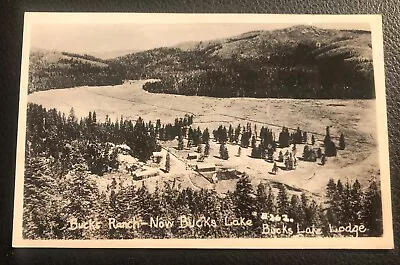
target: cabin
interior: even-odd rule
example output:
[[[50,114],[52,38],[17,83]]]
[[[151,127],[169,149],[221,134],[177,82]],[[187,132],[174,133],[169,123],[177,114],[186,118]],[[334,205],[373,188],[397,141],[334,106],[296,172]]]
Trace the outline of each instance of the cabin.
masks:
[[[153,162],[158,163],[160,163],[163,157],[163,153],[161,152],[153,152],[152,154],[152,158]]]
[[[216,169],[215,165],[207,164],[198,164],[195,166],[195,170],[198,172],[211,172],[216,171]]]
[[[132,178],[135,180],[141,180],[146,179],[151,177],[155,177],[159,175],[159,170],[155,169],[156,168],[152,168],[143,171],[137,172],[132,172]]]
[[[193,159],[197,159],[199,154],[197,153],[189,153],[188,152],[187,159],[192,160]]]

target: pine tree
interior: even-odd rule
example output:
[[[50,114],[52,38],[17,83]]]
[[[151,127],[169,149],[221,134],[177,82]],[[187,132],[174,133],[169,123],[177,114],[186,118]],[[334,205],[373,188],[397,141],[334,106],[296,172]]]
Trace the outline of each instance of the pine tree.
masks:
[[[257,212],[259,213],[263,212],[267,212],[267,206],[268,194],[266,189],[266,185],[264,183],[260,183],[257,187],[256,196],[256,204]]]
[[[382,204],[381,195],[376,181],[372,180],[370,184],[365,193],[365,199],[363,205],[362,219],[363,223],[368,230],[368,236],[381,236],[383,232],[382,213]]]
[[[165,166],[165,170],[168,172],[170,172],[171,164],[170,158],[170,154],[168,153],[167,152]]]
[[[223,142],[220,146],[220,151],[219,149],[220,157],[220,158],[224,160],[228,160],[229,159],[229,155],[228,150],[224,143]]]
[[[311,137],[311,144],[314,145],[315,143],[315,138],[313,134]]]
[[[307,216],[309,216],[308,211],[308,206],[309,204],[308,199],[305,193],[303,192],[300,197],[300,204],[301,208],[299,220],[299,223],[306,225],[308,225],[310,224],[306,222],[307,220]]]
[[[243,175],[238,181],[236,185],[236,188],[234,192],[235,200],[236,212],[237,216],[240,216],[246,218],[252,218],[252,213],[255,209],[255,205],[253,197],[253,189],[250,181],[248,176],[247,175]]]
[[[340,136],[339,141],[339,148],[342,150],[346,149],[345,148],[345,140],[343,132]]]
[[[351,218],[353,214],[351,211],[351,186],[348,179],[347,179],[343,189],[342,198],[340,202],[341,206],[341,216],[340,223],[345,224],[351,222]]]
[[[209,131],[207,127],[203,132],[202,137],[202,143],[205,144],[209,142],[210,138]]]
[[[206,142],[204,150],[204,156],[207,156],[205,157],[209,156],[210,150],[210,146],[209,142]]]
[[[324,139],[324,143],[325,147],[331,140],[330,133],[330,128],[328,125],[326,128],[326,134]]]
[[[299,197],[295,194],[291,196],[290,204],[287,215],[288,213],[289,218],[293,218],[297,223],[301,222],[302,213],[300,212],[302,211]]]
[[[183,150],[184,147],[183,138],[181,134],[178,136],[178,148],[177,146],[178,150]]]
[[[96,184],[94,180],[90,179],[85,171],[86,168],[82,165],[77,165],[71,178],[65,181],[63,188],[63,197],[68,198],[69,202],[62,211],[67,215],[67,220],[74,218],[79,222],[90,219],[94,220],[98,218],[100,213],[99,197],[100,195]],[[63,235],[70,239],[80,239],[91,238],[91,232],[83,232],[83,230],[72,230],[74,231],[65,232]]]
[[[54,177],[49,176],[46,160],[40,157],[27,157],[25,161],[24,194],[23,221],[23,237],[26,239],[62,239],[62,228],[68,225],[66,220],[60,220],[60,201],[58,198],[60,190],[59,189],[59,185]]]
[[[278,188],[278,194],[277,198],[278,212],[280,214],[288,214],[289,206],[288,195],[285,187],[283,184],[279,183]]]
[[[272,188],[269,184],[268,186],[268,195],[266,203],[266,211],[269,212],[275,212],[276,208],[275,200],[275,196],[273,192]]]
[[[337,216],[338,204],[337,198],[336,193],[337,195],[337,189],[335,181],[333,179],[329,179],[329,181],[326,188],[326,196],[328,200],[327,215],[328,221],[333,224],[337,224],[338,222]]]
[[[363,208],[362,204],[363,200],[363,193],[359,181],[356,179],[351,188],[351,201],[350,205],[351,211],[351,216],[350,221],[353,223],[358,223],[360,222]]]
[[[225,196],[221,201],[221,215],[220,222],[224,222],[225,217],[226,218],[230,220],[237,217],[236,216],[235,210],[236,206],[235,204],[236,200],[235,195],[228,191]],[[236,236],[236,232],[234,227],[233,229],[229,227],[227,228],[222,230],[222,237],[229,237]]]

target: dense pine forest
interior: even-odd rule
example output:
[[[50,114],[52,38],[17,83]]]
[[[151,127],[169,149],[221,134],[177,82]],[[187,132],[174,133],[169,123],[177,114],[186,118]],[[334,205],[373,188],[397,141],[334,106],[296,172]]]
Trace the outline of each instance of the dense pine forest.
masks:
[[[154,192],[150,192],[146,185],[117,188],[114,184],[105,192],[100,191],[93,176],[102,178],[103,174],[115,172],[118,168],[117,153],[108,143],[125,144],[130,147],[130,154],[145,163],[153,151],[160,150],[163,141],[190,137],[193,142],[206,142],[210,140],[208,130],[186,130],[193,122],[193,116],[187,115],[181,118],[177,118],[173,124],[148,121],[138,118],[135,122],[123,118],[112,122],[107,116],[104,121],[99,121],[94,112],[78,120],[73,111],[67,116],[54,109],[46,109],[39,105],[29,103],[27,115],[27,132],[24,189],[23,228],[23,236],[28,239],[96,239],[165,238],[209,238],[232,237],[284,237],[297,236],[283,231],[300,230],[313,226],[321,228],[321,234],[307,236],[355,236],[354,232],[335,232],[335,227],[351,225],[365,225],[366,231],[357,236],[380,236],[382,232],[382,209],[379,182],[372,179],[368,185],[362,186],[357,180],[335,181],[331,179],[326,186],[325,199],[321,201],[306,193],[292,194],[284,184],[274,185],[268,182],[252,185],[248,176],[244,172],[239,178],[234,191],[219,195],[215,190],[182,188],[178,183],[158,183]],[[168,226],[156,228],[147,226],[142,226],[132,229],[109,226],[109,217],[119,221],[159,219],[175,221],[183,216],[201,221],[202,226]],[[103,224],[95,229],[68,229],[73,221],[80,223],[91,219]],[[222,142],[229,141],[229,137],[235,138],[235,130],[221,127],[212,133]],[[239,217],[250,220],[252,225],[246,226],[225,226],[221,224]],[[260,131],[265,142],[272,142],[270,131],[265,128]],[[271,233],[272,227],[281,227],[281,233]],[[238,143],[242,136],[238,132]],[[286,217],[293,219],[291,223]]]

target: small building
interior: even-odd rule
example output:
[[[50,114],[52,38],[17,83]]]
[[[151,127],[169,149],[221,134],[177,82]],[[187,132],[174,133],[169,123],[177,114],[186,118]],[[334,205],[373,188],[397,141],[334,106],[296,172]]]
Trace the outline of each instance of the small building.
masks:
[[[211,172],[216,171],[216,169],[215,165],[209,164],[198,164],[195,166],[195,170],[198,172]]]
[[[197,159],[199,154],[197,153],[189,153],[188,152],[187,159],[191,159],[189,160],[193,159]]]
[[[153,162],[158,163],[160,163],[163,157],[163,153],[161,152],[153,152],[152,157]]]
[[[134,180],[139,180],[146,179],[151,177],[155,177],[159,175],[159,170],[152,168],[153,169],[148,169],[143,171],[137,172],[132,172],[132,176]]]

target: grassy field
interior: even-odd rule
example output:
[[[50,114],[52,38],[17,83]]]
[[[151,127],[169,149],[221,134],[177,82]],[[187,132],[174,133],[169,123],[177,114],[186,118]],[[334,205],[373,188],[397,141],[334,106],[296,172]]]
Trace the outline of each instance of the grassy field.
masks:
[[[160,119],[163,123],[173,122],[176,117],[182,117],[186,114],[194,114],[194,127],[209,128],[210,132],[221,124],[228,126],[244,125],[249,122],[256,124],[258,130],[263,126],[268,126],[278,135],[282,127],[297,128],[308,131],[309,140],[313,132],[319,145],[323,139],[326,126],[331,126],[330,130],[332,137],[339,137],[340,133],[344,133],[346,140],[346,149],[338,152],[338,157],[329,158],[325,167],[314,163],[300,161],[296,171],[279,171],[277,175],[269,174],[272,164],[260,159],[250,158],[251,148],[243,149],[240,157],[236,157],[238,146],[228,144],[230,159],[226,161],[219,159],[219,145],[212,140],[210,156],[204,162],[238,170],[249,174],[254,185],[264,181],[285,183],[295,191],[305,190],[317,195],[322,195],[329,178],[348,180],[359,179],[361,183],[367,183],[372,176],[379,177],[379,171],[375,105],[375,100],[313,100],[234,98],[216,98],[149,93],[141,89],[145,81],[137,81],[132,84],[98,87],[82,87],[36,92],[28,96],[28,101],[43,105],[48,108],[55,108],[68,114],[72,106],[77,116],[86,116],[89,111],[96,111],[97,118],[103,120],[107,114],[113,121],[122,117],[134,120],[140,115],[145,121]],[[173,178],[176,169],[184,186],[213,188],[222,193],[234,189],[235,181],[231,180],[221,181],[214,185],[200,179],[191,170],[183,170],[185,153],[176,151],[173,147],[177,145],[176,140],[165,144],[176,156],[172,162],[171,174],[163,174],[145,182],[154,182],[158,180]],[[301,155],[304,145],[297,145],[297,156]]]

